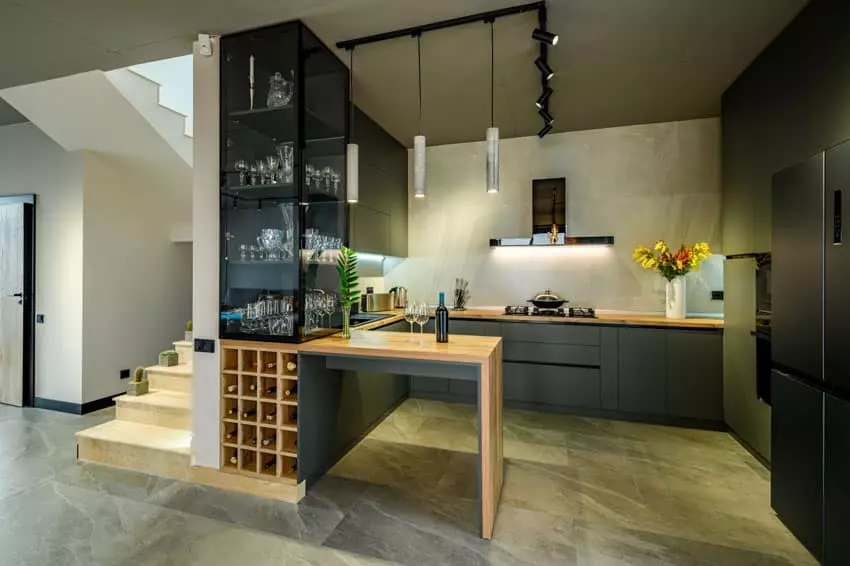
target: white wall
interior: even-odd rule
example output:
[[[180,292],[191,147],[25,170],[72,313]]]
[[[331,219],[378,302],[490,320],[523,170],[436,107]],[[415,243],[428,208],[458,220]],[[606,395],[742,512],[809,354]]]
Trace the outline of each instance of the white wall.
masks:
[[[182,339],[186,321],[191,318],[192,266],[191,245],[171,243],[171,217],[163,212],[169,205],[169,188],[156,185],[144,166],[94,152],[84,151],[85,168],[83,201],[84,235],[83,318],[83,402],[123,393],[127,385],[119,379],[119,370],[156,364],[158,352],[170,348],[173,341]]]
[[[195,113],[193,189],[193,294],[192,301],[194,332],[195,337],[216,340],[215,354],[193,353],[193,435],[192,444],[193,464],[218,469],[220,460],[219,445],[220,407],[219,362],[220,345],[217,340],[219,319],[219,95],[219,41],[213,40],[214,57],[204,57],[199,54],[197,42],[194,46],[194,109]]]
[[[427,150],[428,197],[409,201],[409,258],[386,273],[386,285],[404,284],[410,289],[411,299],[435,302],[438,290],[451,291],[455,277],[470,279],[471,305],[488,306],[522,303],[537,291],[550,288],[573,302],[602,309],[659,312],[664,311],[664,280],[656,274],[644,271],[630,259],[634,246],[664,239],[670,244],[706,240],[715,248],[720,248],[720,127],[717,119],[643,125],[551,135],[541,140],[532,136],[501,141],[501,192],[493,196],[485,192],[485,143],[480,142],[433,147]],[[609,248],[529,249],[489,249],[489,238],[530,235],[531,225],[531,195],[533,178],[567,177],[568,232],[575,235],[614,235],[615,245]],[[718,257],[688,278],[688,310],[693,313],[722,312],[722,302],[710,301],[710,290],[722,289],[722,258]]]
[[[45,323],[36,325],[36,351],[35,372],[37,397],[73,403],[82,403],[82,308],[83,252],[82,195],[83,160],[79,154],[66,152],[31,123],[0,127],[0,195],[37,194],[36,217],[36,312],[45,314]]]

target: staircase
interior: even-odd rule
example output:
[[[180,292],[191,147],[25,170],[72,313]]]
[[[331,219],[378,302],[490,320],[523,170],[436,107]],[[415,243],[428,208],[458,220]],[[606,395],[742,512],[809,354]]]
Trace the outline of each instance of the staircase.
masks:
[[[171,367],[155,366],[147,368],[150,390],[149,394],[138,396],[122,395],[116,398],[116,420],[77,432],[78,460],[97,463],[185,481],[192,480],[191,457],[191,412],[192,370],[191,343],[182,341],[173,343],[180,357],[180,364]]]

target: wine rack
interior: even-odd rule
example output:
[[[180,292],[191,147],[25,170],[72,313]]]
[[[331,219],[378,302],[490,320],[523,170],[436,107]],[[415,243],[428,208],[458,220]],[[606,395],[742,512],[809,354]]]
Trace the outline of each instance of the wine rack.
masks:
[[[222,341],[221,366],[221,466],[222,470],[265,479],[275,478],[297,481],[298,396],[297,351],[283,345],[229,341]]]

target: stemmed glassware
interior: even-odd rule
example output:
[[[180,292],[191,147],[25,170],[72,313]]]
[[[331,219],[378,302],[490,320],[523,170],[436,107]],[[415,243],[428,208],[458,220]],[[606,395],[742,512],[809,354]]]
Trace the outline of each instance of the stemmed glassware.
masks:
[[[247,174],[249,167],[247,161],[243,159],[239,159],[234,162],[234,169],[238,172],[239,176],[239,186],[246,186],[246,180]]]
[[[410,302],[405,309],[404,314],[404,320],[410,324],[410,334],[413,335],[413,328],[414,324],[417,320],[417,304],[414,302]]]
[[[428,322],[429,318],[428,308],[427,304],[423,302],[416,306],[415,314],[416,318],[415,322],[420,325],[420,336],[423,336],[424,325]]]

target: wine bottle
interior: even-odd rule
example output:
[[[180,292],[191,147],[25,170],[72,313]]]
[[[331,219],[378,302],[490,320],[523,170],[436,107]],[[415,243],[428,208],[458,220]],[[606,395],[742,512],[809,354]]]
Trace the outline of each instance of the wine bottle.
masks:
[[[229,441],[234,439],[236,435],[235,432],[227,432],[225,436],[225,440]]]
[[[275,369],[276,365],[276,362],[268,362],[263,365],[265,365],[265,369],[270,370],[271,370]]]
[[[290,416],[290,422],[294,422],[293,423],[297,422],[297,411],[293,410]]]
[[[258,438],[254,437],[250,440],[250,444],[253,446],[256,446],[257,444],[257,439]]]
[[[449,331],[448,330],[448,321],[449,315],[448,310],[445,305],[445,294],[441,291],[439,294],[439,304],[435,312],[435,327],[436,341],[439,343],[444,343],[448,342]]]
[[[229,458],[229,462],[234,465],[236,465],[238,464],[238,460],[237,456],[232,456]]]
[[[274,467],[276,463],[275,459],[271,458],[266,462],[264,463],[263,468],[265,469],[269,469]]]
[[[294,384],[289,388],[283,391],[286,397],[295,396],[297,393],[297,384],[298,383]]]
[[[276,413],[274,410],[273,412],[265,414],[264,419],[267,421],[274,421],[276,417]]]
[[[268,436],[262,440],[262,445],[264,446],[268,446],[272,444],[275,440],[275,436]]]
[[[276,393],[277,387],[275,386],[270,386],[272,387],[268,387],[265,391],[266,396],[274,396]]]
[[[297,459],[290,467],[290,471],[293,472],[297,472]]]
[[[254,392],[258,389],[257,388],[256,383],[251,383],[249,386],[249,391]]]
[[[290,361],[286,365],[287,372],[294,373],[297,367],[296,363]]]
[[[245,419],[256,416],[256,409],[251,409],[242,412],[242,418]]]
[[[230,416],[235,416],[239,413],[238,412],[236,408],[229,408],[227,411],[227,415]]]
[[[226,389],[228,393],[234,393],[236,392],[238,388],[237,385],[233,384],[235,385],[228,385]]]

